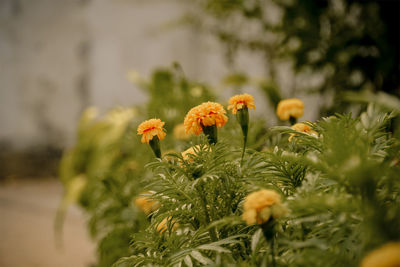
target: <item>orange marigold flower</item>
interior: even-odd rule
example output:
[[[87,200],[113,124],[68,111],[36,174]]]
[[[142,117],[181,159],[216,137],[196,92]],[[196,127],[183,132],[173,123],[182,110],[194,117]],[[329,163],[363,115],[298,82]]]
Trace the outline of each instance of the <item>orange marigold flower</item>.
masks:
[[[302,122],[303,123],[297,123],[290,127],[293,129],[293,130],[304,133],[315,136],[318,136],[318,133],[313,130],[311,126],[307,124]],[[289,141],[291,141],[293,137],[298,136],[297,134],[292,133],[289,138]]]
[[[254,97],[249,94],[239,94],[241,95],[236,95],[232,97],[229,99],[229,103],[228,110],[232,109],[232,113],[236,115],[237,111],[245,107],[249,108],[250,109],[255,109],[254,98]]]
[[[198,135],[203,131],[202,126],[210,126],[215,125],[218,127],[224,126],[228,119],[225,114],[226,112],[222,105],[218,103],[212,102],[206,102],[191,109],[187,114],[184,120],[185,129],[186,133],[190,133]]]
[[[287,213],[287,209],[281,204],[281,196],[276,192],[272,190],[263,189],[252,193],[248,195],[245,199],[244,204],[244,212],[242,216],[243,220],[249,225],[256,224],[262,224],[268,221],[271,217],[275,219],[284,215]]]
[[[135,199],[135,205],[139,208],[147,215],[148,215],[152,212],[158,209],[160,205],[159,204],[158,202],[154,200],[149,197],[145,196],[140,196]],[[146,192],[142,194],[151,194],[148,192]]]
[[[371,252],[362,260],[361,267],[396,267],[400,266],[400,242],[392,242],[386,244],[375,250]]]
[[[163,122],[159,119],[151,119],[143,122],[139,125],[137,129],[137,133],[138,135],[142,135],[141,142],[149,144],[149,142],[154,138],[152,137],[157,136],[159,140],[163,140],[166,135],[164,131],[163,127],[165,123]]]
[[[282,120],[289,120],[290,117],[296,118],[300,118],[304,113],[304,104],[300,99],[294,98],[290,98],[292,99],[286,99],[279,102],[278,104],[276,113],[278,117]]]
[[[170,217],[166,217],[168,218],[164,218],[158,225],[156,229],[158,231],[156,232],[162,233],[168,230],[169,225],[173,225],[172,226],[171,230],[174,231],[178,228],[179,224],[175,222],[175,220]]]

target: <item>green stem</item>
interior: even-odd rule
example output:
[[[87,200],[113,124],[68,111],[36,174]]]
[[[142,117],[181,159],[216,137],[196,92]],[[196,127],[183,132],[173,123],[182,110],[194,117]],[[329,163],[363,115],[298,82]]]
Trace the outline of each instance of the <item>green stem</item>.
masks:
[[[245,152],[247,141],[248,132],[249,120],[249,112],[247,106],[237,111],[236,116],[236,118],[241,127],[243,135],[243,148],[241,158],[241,167],[243,164],[243,160]]]
[[[151,147],[154,153],[157,158],[161,158],[161,155],[160,142],[157,136],[155,136],[150,140],[149,144]]]
[[[263,232],[265,238],[268,243],[269,241],[270,245],[272,262],[271,266],[276,267],[275,254],[274,248],[275,234],[275,221],[272,219],[271,219],[266,222],[260,225],[261,228]]]
[[[294,117],[290,116],[289,121],[291,125],[293,125],[297,123],[297,119]]]
[[[247,140],[247,130],[246,131],[246,135],[244,131],[244,129],[243,131],[243,148],[241,158],[241,164],[239,165],[243,166],[243,161],[246,148]],[[245,127],[247,128],[247,126]],[[242,130],[243,128],[242,126]]]
[[[272,259],[272,266],[275,267],[276,267],[275,253],[275,249],[274,242],[275,238],[273,236],[270,242],[271,255]]]
[[[211,222],[210,215],[209,215],[206,203],[206,200],[203,193],[200,189],[199,187],[196,187],[197,190],[202,203],[201,202],[205,215],[205,221],[208,226]],[[214,227],[213,229],[209,229],[209,233],[212,241],[214,242],[217,241],[216,233]]]
[[[210,145],[218,143],[217,142],[217,126],[215,125],[211,125],[213,126],[202,126],[202,129],[205,135],[206,135]]]

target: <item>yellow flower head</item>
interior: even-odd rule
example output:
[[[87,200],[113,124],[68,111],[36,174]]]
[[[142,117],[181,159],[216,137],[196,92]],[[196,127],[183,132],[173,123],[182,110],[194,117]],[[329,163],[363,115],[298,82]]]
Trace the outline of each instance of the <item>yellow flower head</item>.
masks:
[[[196,152],[194,151],[199,151],[201,149],[200,145],[196,145],[189,148],[181,153],[184,160],[190,163],[191,162],[193,162],[193,159],[188,155],[196,155]],[[211,148],[207,146],[208,147],[205,147],[206,150],[211,151]]]
[[[228,119],[225,114],[226,112],[222,105],[218,103],[212,102],[206,102],[191,109],[187,114],[184,121],[185,130],[187,134],[192,133],[190,134],[200,135],[202,131],[202,126],[210,126],[215,125],[218,127],[224,126]]]
[[[361,267],[399,267],[400,265],[400,242],[392,242],[386,244],[379,248],[371,252],[362,260]]]
[[[249,108],[250,109],[255,109],[254,98],[254,97],[249,94],[239,94],[241,95],[236,95],[232,97],[229,99],[229,103],[228,110],[232,109],[232,113],[236,115],[237,111],[245,107]]]
[[[149,197],[145,196],[140,196],[135,199],[135,205],[139,208],[147,215],[148,215],[152,212],[158,209],[160,205],[159,204],[158,202],[154,200]],[[142,194],[151,194],[148,192],[146,192]]]
[[[174,221],[171,217],[166,217],[168,218],[164,218],[159,224],[156,229],[158,231],[156,232],[162,233],[168,230],[168,226],[173,223],[171,231],[175,231],[177,227],[178,229],[179,224]]]
[[[173,130],[174,137],[179,140],[186,140],[190,138],[190,135],[186,134],[185,129],[185,127],[183,123],[176,125]]]
[[[305,123],[297,123],[290,127],[294,130],[300,132],[310,134],[308,135],[318,136],[318,133],[313,130],[311,126]],[[289,138],[289,142],[291,141],[293,137],[298,136],[297,134],[292,133]]]
[[[278,117],[282,120],[289,120],[290,117],[297,118],[299,118],[303,116],[304,112],[304,103],[299,99],[293,98],[291,99],[286,99],[279,102],[277,108],[276,113]]]
[[[275,219],[282,216],[286,214],[287,210],[281,203],[281,196],[276,192],[272,190],[263,189],[252,193],[248,195],[245,199],[244,204],[244,212],[242,216],[243,220],[249,225],[256,224],[262,224],[268,221],[271,217]]]
[[[165,123],[163,122],[159,119],[151,119],[143,122],[139,125],[137,129],[137,133],[138,135],[142,135],[141,142],[149,144],[149,142],[154,138],[152,137],[156,136],[160,139],[158,140],[163,140],[166,135],[164,131],[163,127]]]
[[[184,160],[187,161],[191,162],[194,160],[192,159],[191,159],[189,155],[192,154],[190,155],[195,155],[195,151],[198,151],[200,148],[200,146],[198,145],[194,146],[193,146],[189,148],[181,153]]]

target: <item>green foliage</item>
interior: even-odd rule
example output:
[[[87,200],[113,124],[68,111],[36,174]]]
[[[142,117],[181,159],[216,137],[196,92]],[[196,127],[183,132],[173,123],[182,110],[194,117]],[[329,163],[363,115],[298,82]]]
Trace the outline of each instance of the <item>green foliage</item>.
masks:
[[[59,235],[62,229],[62,223],[69,205],[77,203],[83,207],[89,216],[89,229],[92,236],[98,243],[99,266],[109,266],[121,257],[128,255],[133,251],[129,246],[130,236],[145,229],[149,224],[144,213],[134,205],[135,198],[146,190],[145,186],[153,174],[143,167],[154,158],[150,148],[140,142],[140,138],[136,133],[136,128],[143,120],[153,117],[160,117],[166,122],[167,136],[161,144],[163,151],[181,151],[189,147],[191,139],[187,140],[175,139],[173,132],[174,127],[183,122],[183,118],[189,109],[196,105],[214,98],[207,86],[186,80],[178,66],[171,70],[165,69],[156,70],[149,81],[142,79],[138,82],[143,89],[150,94],[150,100],[146,107],[118,108],[113,109],[103,116],[99,117],[95,108],[90,108],[84,113],[78,126],[76,146],[65,152],[60,167],[60,178],[65,186],[65,193],[56,217],[56,230]],[[265,133],[265,127],[261,123],[252,125],[253,132],[249,137],[249,146],[254,147],[260,147],[262,142],[257,139]],[[239,132],[233,123],[222,134],[223,138]],[[242,140],[237,140],[238,146]]]
[[[187,80],[178,63],[170,69],[157,69],[147,81],[133,73],[131,78],[148,94],[149,100],[145,105],[123,109],[118,107],[99,118],[91,108],[84,113],[78,126],[76,146],[65,152],[60,168],[60,177],[66,189],[56,219],[56,230],[60,232],[67,207],[77,203],[87,212],[89,230],[98,245],[98,266],[357,266],[365,255],[377,247],[391,241],[400,241],[400,162],[399,100],[379,90],[399,95],[398,56],[398,25],[395,1],[234,0],[196,0],[194,12],[185,18],[196,27],[212,34],[226,45],[226,56],[233,73],[226,76],[224,84],[238,91],[248,85],[259,88],[273,109],[284,96],[277,81],[279,63],[289,59],[296,77],[319,75],[323,78],[320,84],[303,88],[295,83],[288,96],[300,89],[332,97],[331,106],[323,106],[323,114],[340,113],[309,124],[318,135],[297,132],[286,126],[267,127],[264,119],[251,116],[246,152],[242,163],[241,158],[243,141],[240,127],[231,114],[228,122],[219,132],[219,143],[210,146],[205,137],[177,138],[173,133],[191,108],[205,101],[215,101],[216,97],[207,85]],[[282,196],[284,205],[291,212],[275,220],[270,239],[264,238],[265,230],[257,225],[246,225],[242,218],[244,198],[250,193],[264,188],[274,190]],[[155,159],[149,146],[140,142],[135,130],[141,121],[155,117],[166,122],[167,137],[161,141],[162,159]],[[235,57],[242,50],[252,51],[265,59],[268,71],[262,79],[256,79],[236,70]],[[144,193],[159,204],[156,210],[147,215],[135,205],[135,198]],[[349,101],[361,102],[357,114],[344,114]],[[183,156],[181,152],[194,145],[194,154]]]
[[[159,107],[163,94],[152,93],[149,110],[142,115],[134,108],[112,110],[102,118],[97,118],[91,109],[84,113],[79,126],[76,146],[65,154],[60,170],[60,175],[66,190],[57,221],[61,221],[66,208],[70,203],[79,203],[89,215],[89,230],[98,243],[98,266],[356,266],[369,251],[390,241],[399,241],[400,209],[399,151],[400,141],[391,126],[398,114],[394,111],[389,113],[372,104],[358,116],[347,114],[337,114],[309,124],[317,134],[300,133],[286,126],[279,126],[266,130],[262,120],[250,117],[248,147],[241,163],[242,139],[240,126],[231,114],[227,124],[219,130],[219,143],[210,146],[205,136],[176,141],[171,133],[160,143],[163,148],[174,149],[155,160],[148,145],[141,143],[135,132],[137,125],[156,109],[165,115],[169,106],[180,110],[180,105],[165,103],[166,109]],[[284,205],[290,212],[285,216],[272,220],[269,239],[265,238],[265,229],[256,225],[246,225],[242,219],[244,199],[248,194],[261,189],[273,189],[282,196]],[[159,205],[148,216],[136,206],[134,200],[144,193]],[[171,86],[170,78],[177,74],[164,72],[148,82],[149,90],[155,90],[154,84],[162,81]],[[172,123],[180,123],[188,108],[182,104],[183,109],[167,118]],[[179,152],[193,146],[193,153],[184,155]],[[175,89],[187,90],[180,82]]]
[[[347,115],[338,115],[323,119],[314,125],[319,137],[301,134],[289,142],[281,140],[281,144],[270,152],[249,151],[240,167],[240,150],[236,149],[223,140],[210,148],[203,137],[195,141],[200,145],[188,159],[174,153],[147,165],[154,175],[146,180],[146,188],[155,192],[151,197],[160,203],[160,208],[152,214],[148,228],[133,235],[131,247],[133,255],[119,259],[114,266],[198,266],[202,265],[221,266],[267,266],[271,251],[269,246],[256,226],[247,226],[241,219],[242,201],[248,193],[261,188],[270,188],[282,193],[290,210],[290,215],[280,220],[275,232],[277,243],[276,266],[353,266],[358,264],[367,251],[376,246],[400,238],[396,228],[400,224],[399,165],[393,165],[388,150],[399,141],[392,138],[390,133],[385,131],[387,125],[393,117],[371,106],[358,118]],[[166,217],[169,221],[168,230],[158,232],[157,227]],[[274,129],[275,134],[294,133],[289,127],[279,127]]]
[[[204,85],[187,81],[177,66],[171,70],[165,69],[156,70],[153,74],[150,81],[140,80],[139,84],[151,97],[146,107],[118,108],[113,109],[100,119],[95,108],[90,108],[84,113],[78,126],[77,141],[75,147],[65,152],[60,168],[60,178],[65,186],[65,194],[56,218],[56,231],[60,233],[64,216],[69,205],[78,202],[89,215],[89,228],[92,235],[98,242],[99,266],[110,266],[118,259],[131,253],[129,246],[131,234],[147,228],[148,223],[145,214],[133,204],[134,200],[143,190],[141,183],[149,174],[143,167],[153,158],[150,148],[140,143],[140,138],[136,134],[136,127],[141,121],[160,114],[166,124],[167,132],[172,133],[173,127],[182,121],[182,117],[192,106],[213,98],[212,92]],[[167,145],[164,149],[180,148],[188,142],[184,140],[175,140],[171,134],[167,138]]]

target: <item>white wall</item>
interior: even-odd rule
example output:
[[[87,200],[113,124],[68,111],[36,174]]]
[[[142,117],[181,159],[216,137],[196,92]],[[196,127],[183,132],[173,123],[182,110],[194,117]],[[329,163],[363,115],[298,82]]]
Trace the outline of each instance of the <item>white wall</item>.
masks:
[[[7,144],[17,148],[24,148],[37,144],[48,144],[62,146],[71,145],[74,139],[76,123],[82,110],[89,105],[94,105],[105,111],[115,105],[127,106],[145,101],[146,95],[126,79],[127,70],[133,69],[145,76],[149,75],[154,68],[160,66],[170,66],[173,61],[179,62],[189,78],[216,84],[227,71],[223,61],[223,50],[213,38],[200,35],[184,27],[173,29],[166,29],[166,25],[183,14],[186,7],[173,1],[161,0],[142,1],[131,0],[0,0],[0,143]],[[245,53],[240,56],[240,64],[246,71],[261,77],[264,72],[262,59]],[[267,111],[261,98],[257,98],[258,112]],[[285,75],[281,81],[288,84],[288,79]]]
[[[86,88],[82,88],[79,84],[84,71],[79,54],[79,48],[87,37],[87,26],[82,8],[78,1],[66,1],[38,0],[34,1],[2,0],[0,4],[0,120],[0,140],[18,148],[22,148],[33,144],[58,143],[64,144],[70,140],[73,132],[73,127],[78,113],[81,109],[84,101],[80,96]]]
[[[201,72],[206,73],[204,80],[216,74],[205,71],[213,68],[204,68],[208,55],[201,52],[199,46],[201,38],[183,27],[175,30],[162,30],[164,25],[183,14],[182,6],[170,1],[100,0],[1,0],[0,8],[0,142],[18,148],[24,148],[36,144],[70,145],[74,139],[75,126],[80,113],[87,105],[95,105],[104,111],[115,105],[130,105],[145,101],[145,94],[126,80],[127,70],[133,69],[144,75],[148,75],[156,66],[169,66],[174,61],[180,62],[190,77],[201,78]],[[223,66],[222,60],[216,59],[213,65]]]

